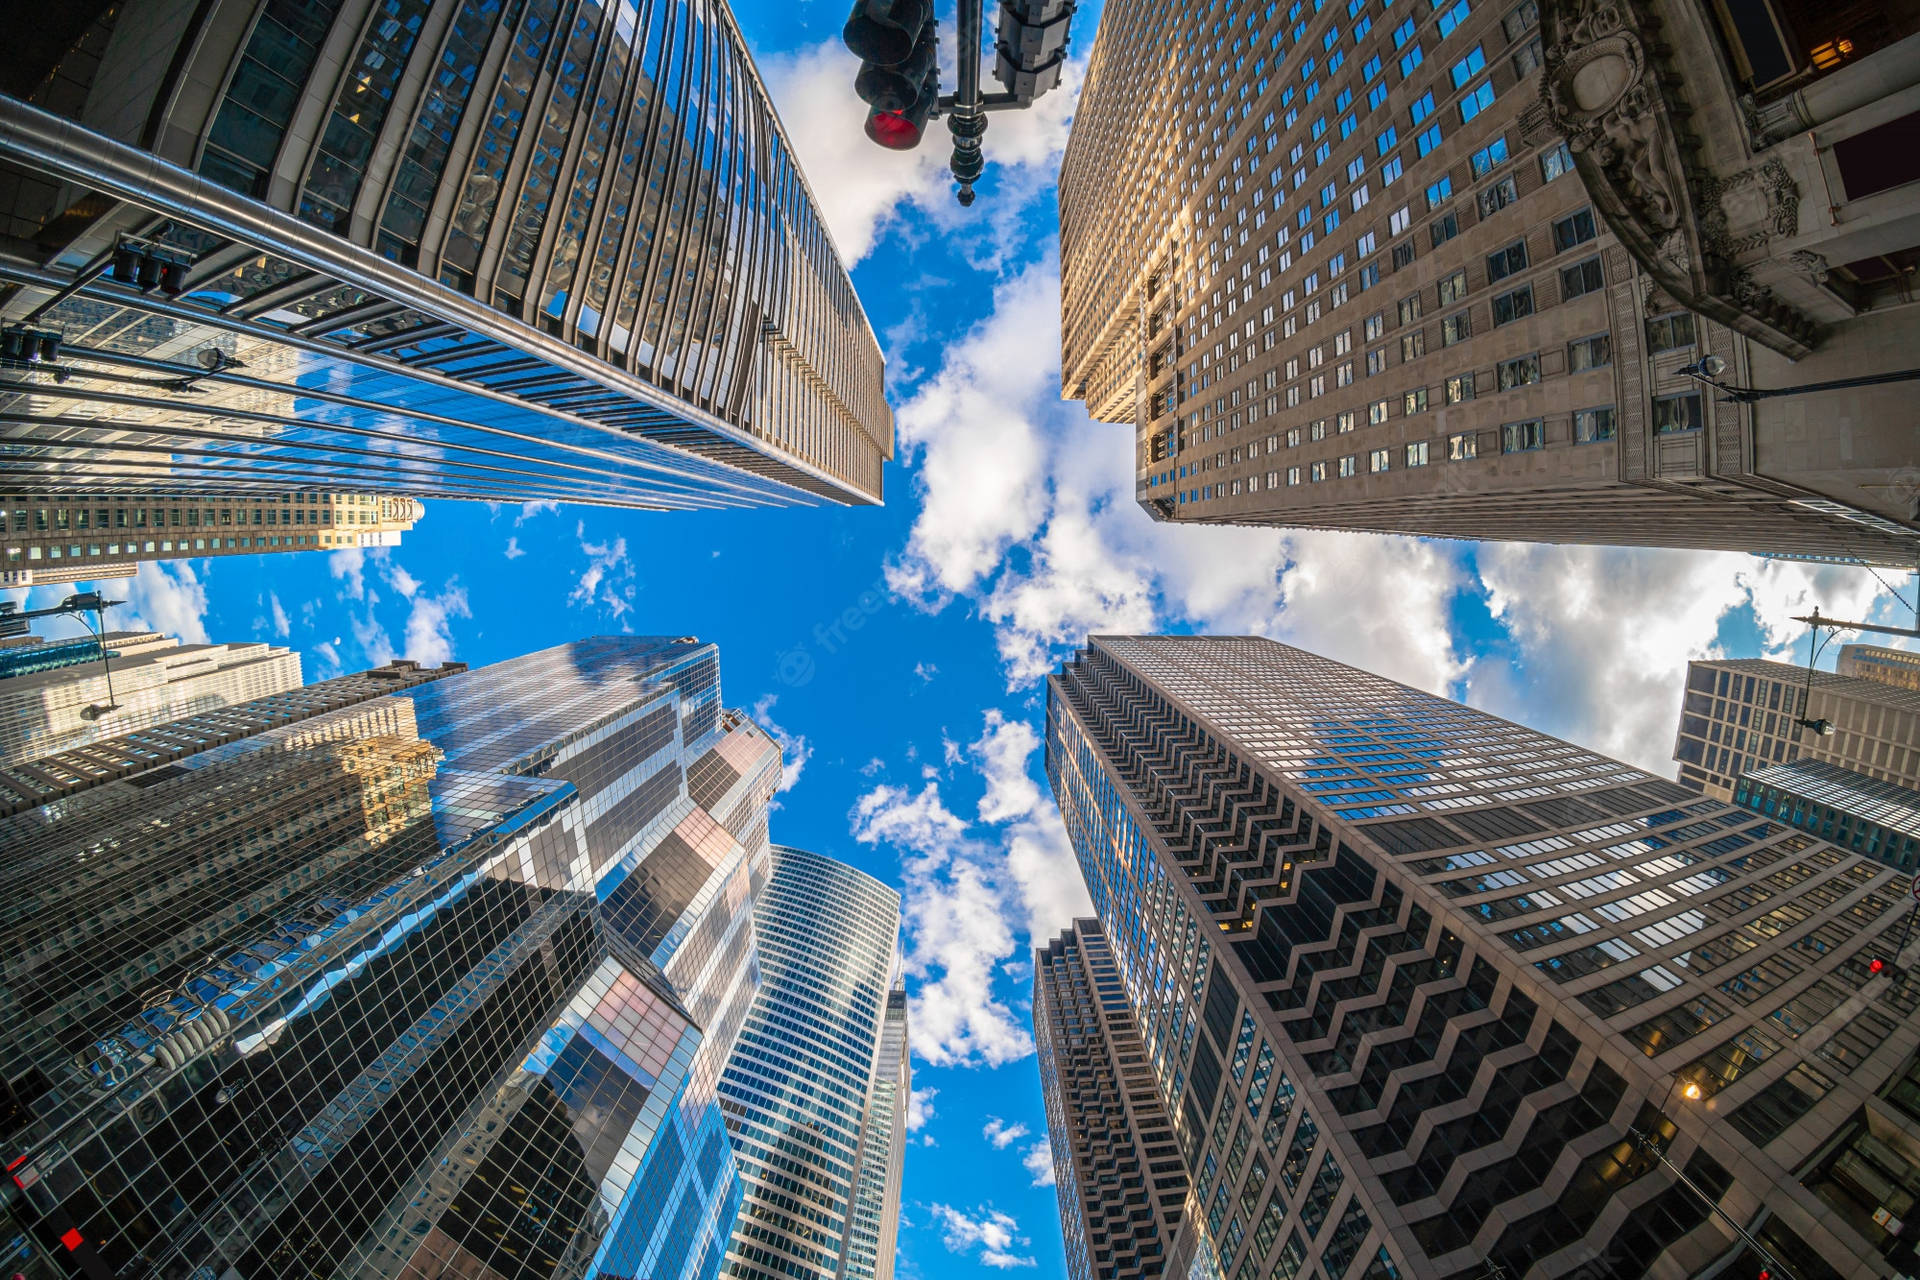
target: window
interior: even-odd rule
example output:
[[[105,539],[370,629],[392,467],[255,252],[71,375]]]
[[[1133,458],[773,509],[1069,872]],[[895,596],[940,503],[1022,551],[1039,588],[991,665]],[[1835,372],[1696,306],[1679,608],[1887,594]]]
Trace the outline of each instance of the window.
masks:
[[[1309,436],[1311,440],[1317,442],[1323,440],[1327,433],[1327,422],[1324,418],[1311,423],[1309,429]]]
[[[1419,156],[1424,157],[1439,147],[1443,137],[1440,125],[1437,123],[1416,137],[1416,149]]]
[[[1404,206],[1390,215],[1390,236],[1398,236],[1410,227],[1411,216],[1409,207]]]
[[[1554,250],[1558,253],[1594,239],[1596,234],[1594,217],[1590,209],[1583,209],[1554,222],[1552,227]]]
[[[1324,460],[1310,464],[1309,474],[1310,482],[1321,482],[1327,478],[1327,464]]]
[[[1429,442],[1408,443],[1405,447],[1405,465],[1409,467],[1416,467],[1428,465],[1429,459]]]
[[[1507,144],[1503,136],[1472,154],[1470,161],[1473,174],[1476,178],[1485,176],[1507,161],[1509,153]]]
[[[1649,350],[1658,352],[1695,344],[1694,317],[1688,312],[1677,312],[1647,320],[1647,334]]]
[[[1524,239],[1513,243],[1487,256],[1486,267],[1489,283],[1496,282],[1528,267],[1528,258]]]
[[[1539,419],[1502,425],[1502,453],[1512,453],[1542,449],[1544,442],[1543,424]]]
[[[1423,387],[1405,392],[1403,399],[1403,417],[1427,411],[1428,407],[1428,390]]]
[[[1610,406],[1576,411],[1573,416],[1575,442],[1582,443],[1610,440],[1615,436],[1614,408]]]
[[[1301,468],[1297,466],[1287,468],[1287,478],[1286,483],[1290,486],[1295,486],[1301,483]]]
[[[1539,382],[1540,376],[1538,356],[1531,354],[1526,356],[1501,362],[1497,367],[1497,383],[1499,390],[1504,391]]]
[[[1474,433],[1458,433],[1448,437],[1448,456],[1450,461],[1468,460],[1477,457],[1477,440]]]
[[[1390,467],[1389,450],[1383,448],[1371,451],[1369,458],[1369,470],[1373,473],[1380,473],[1388,471]]]
[[[1477,197],[1477,203],[1481,217],[1485,218],[1513,203],[1517,200],[1517,191],[1513,178],[1508,176],[1480,191]]]
[[[1445,386],[1445,402],[1450,405],[1461,403],[1474,399],[1476,392],[1475,375],[1470,373],[1448,377]]]
[[[1560,270],[1562,299],[1571,299],[1600,289],[1604,283],[1600,259],[1596,256]]]
[[[1477,44],[1467,55],[1453,66],[1450,73],[1453,85],[1456,90],[1461,89],[1485,67],[1486,63],[1483,46]]]
[[[1437,249],[1443,244],[1458,235],[1459,231],[1456,215],[1449,212],[1433,222],[1430,226],[1430,235],[1433,247]]]
[[[1395,245],[1392,251],[1392,258],[1393,266],[1396,271],[1404,269],[1412,264],[1414,260],[1414,250],[1412,240],[1407,240]]]
[[[1536,0],[1525,0],[1525,2],[1506,15],[1502,20],[1502,30],[1509,42],[1516,40],[1524,33],[1535,28],[1538,24],[1538,10]]]
[[[1350,478],[1356,475],[1358,471],[1358,460],[1356,455],[1342,456],[1338,461],[1338,473],[1341,478]]]
[[[1435,110],[1435,102],[1433,92],[1429,91],[1411,105],[1410,110],[1410,122],[1414,125],[1418,125]]]
[[[1372,403],[1368,410],[1370,424],[1376,425],[1386,422],[1388,415],[1388,402],[1384,399]]]
[[[1461,301],[1467,295],[1468,289],[1466,274],[1463,268],[1438,281],[1437,291],[1440,304],[1444,306]]]
[[[1393,39],[1396,50],[1404,47],[1416,32],[1417,24],[1414,18],[1408,17],[1394,30]]]
[[[1417,293],[1399,301],[1397,305],[1398,323],[1402,325],[1410,324],[1418,319],[1421,314],[1420,298]]]
[[[1384,313],[1376,313],[1367,318],[1364,324],[1364,340],[1371,341],[1378,339],[1384,331]]]
[[[1389,187],[1403,175],[1404,169],[1402,157],[1396,156],[1382,164],[1380,178],[1383,188]]]
[[[1367,353],[1366,366],[1368,376],[1373,376],[1384,371],[1387,364],[1385,347],[1372,350]]]
[[[1375,138],[1376,154],[1383,158],[1397,145],[1397,129],[1393,126],[1389,126]]]
[[[1470,13],[1469,0],[1459,0],[1455,5],[1439,13],[1438,28],[1441,38],[1445,39],[1466,20]]]
[[[1479,86],[1462,97],[1458,104],[1459,114],[1463,124],[1469,122],[1493,104],[1495,96],[1491,80],[1482,82]]]
[[[1701,429],[1703,425],[1702,397],[1696,391],[1674,395],[1655,397],[1653,401],[1653,425],[1656,433],[1674,433]]]
[[[1442,322],[1442,347],[1450,346],[1471,337],[1470,313],[1464,310],[1444,318]]]
[[[1402,364],[1418,358],[1424,354],[1424,330],[1416,329],[1410,333],[1403,335],[1400,341],[1401,358]]]
[[[1517,79],[1524,79],[1543,64],[1543,52],[1541,38],[1535,37],[1528,41],[1512,55],[1511,62]]]
[[[1399,60],[1399,66],[1403,80],[1409,78],[1414,70],[1418,68],[1424,61],[1424,52],[1420,45],[1414,44]]]
[[[1533,314],[1534,306],[1531,286],[1527,285],[1493,298],[1493,318],[1496,327]]]
[[[1572,171],[1573,164],[1568,146],[1564,141],[1542,154],[1540,160],[1544,181],[1550,182]]]
[[[1355,429],[1356,421],[1355,411],[1350,410],[1339,413],[1336,418],[1336,429],[1339,434],[1351,433]]]
[[[1568,362],[1569,372],[1580,372],[1604,367],[1611,364],[1610,336],[1605,334],[1569,343]]]

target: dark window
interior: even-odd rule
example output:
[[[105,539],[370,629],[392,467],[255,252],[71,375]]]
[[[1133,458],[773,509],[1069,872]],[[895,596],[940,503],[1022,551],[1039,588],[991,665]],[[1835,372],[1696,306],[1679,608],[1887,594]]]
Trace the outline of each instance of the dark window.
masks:
[[[1458,235],[1459,231],[1456,215],[1452,213],[1447,213],[1430,224],[1430,234],[1432,246],[1436,248]]]
[[[1531,285],[1523,286],[1508,293],[1496,296],[1493,300],[1493,314],[1496,327],[1533,314],[1534,306]]]
[[[1692,392],[1668,396],[1656,397],[1653,402],[1653,424],[1656,433],[1673,433],[1700,429],[1703,425],[1702,397],[1697,393]]]
[[[1571,299],[1600,289],[1604,283],[1600,260],[1596,256],[1562,269],[1560,275],[1563,299]]]
[[[1657,352],[1692,345],[1695,341],[1694,317],[1689,313],[1678,312],[1650,319],[1646,322],[1649,351]]]
[[[1553,239],[1555,252],[1561,252],[1595,238],[1596,228],[1594,217],[1590,209],[1583,209],[1553,222]]]
[[[1497,281],[1526,268],[1529,262],[1524,241],[1517,241],[1487,256],[1486,263],[1489,282]]]

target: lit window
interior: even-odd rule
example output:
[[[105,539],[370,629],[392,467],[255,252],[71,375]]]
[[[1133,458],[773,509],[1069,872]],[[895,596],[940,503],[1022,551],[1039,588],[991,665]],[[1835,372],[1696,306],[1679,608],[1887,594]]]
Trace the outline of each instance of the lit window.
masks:
[[[1356,475],[1358,470],[1358,461],[1355,455],[1342,456],[1338,461],[1338,473],[1341,478],[1350,478]]]
[[[1390,466],[1389,450],[1383,448],[1371,451],[1369,458],[1369,469],[1371,473],[1380,473],[1388,471]]]
[[[1405,392],[1403,399],[1403,416],[1409,416],[1426,411],[1428,407],[1428,390],[1423,387]]]
[[[1575,441],[1581,443],[1604,441],[1614,438],[1615,432],[1614,409],[1610,406],[1576,411],[1573,417]]]
[[[1448,405],[1461,403],[1474,399],[1476,394],[1475,375],[1468,373],[1447,378],[1445,386],[1445,398]]]
[[[1428,465],[1429,457],[1429,442],[1408,443],[1405,447],[1405,464],[1409,467],[1415,467]]]
[[[1539,382],[1541,377],[1538,356],[1531,355],[1500,362],[1497,368],[1497,383],[1499,390],[1504,391]]]
[[[1372,403],[1368,410],[1370,424],[1376,425],[1386,422],[1388,415],[1388,402],[1384,399]]]
[[[1544,444],[1543,423],[1539,420],[1503,424],[1502,429],[1502,453],[1513,453],[1541,449]]]
[[[1460,269],[1440,281],[1437,287],[1438,297],[1443,306],[1460,301],[1467,295],[1468,288],[1465,270]]]
[[[1477,440],[1474,433],[1458,433],[1448,437],[1448,456],[1450,461],[1468,460],[1477,457]]]

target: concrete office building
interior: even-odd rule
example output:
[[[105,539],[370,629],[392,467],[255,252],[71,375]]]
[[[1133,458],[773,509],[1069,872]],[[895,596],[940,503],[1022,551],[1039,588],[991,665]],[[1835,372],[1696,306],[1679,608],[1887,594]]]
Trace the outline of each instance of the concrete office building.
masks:
[[[151,632],[108,632],[97,638],[90,633],[56,639],[35,635],[0,638],[0,681],[13,677],[99,663],[104,651],[116,658],[132,655],[143,650],[171,648],[178,643],[174,638]],[[8,687],[0,682],[0,690]]]
[[[131,577],[140,562],[291,551],[391,547],[425,515],[421,502],[412,498],[373,494],[308,491],[255,494],[131,490],[107,493],[49,493],[0,495],[0,588]]]
[[[1877,680],[1817,670],[1809,678],[1806,669],[1760,659],[1690,661],[1674,752],[1681,780],[1720,800],[1731,799],[1738,776],[1749,770],[1801,760],[1826,762],[1907,788],[1920,787],[1920,692]],[[1798,721],[1830,724],[1828,735]]]
[[[889,1280],[893,1271],[910,1086],[904,990],[898,986],[899,893],[850,866],[804,850],[775,847],[772,877],[754,910],[762,985],[721,1082],[721,1097],[745,1189],[743,1209],[725,1249],[723,1275],[749,1280]]]
[[[1047,769],[1192,1182],[1191,1246],[1222,1276],[1454,1280],[1778,1274],[1808,1280],[1912,1274],[1916,1230],[1898,1209],[1920,1186],[1920,988],[1894,955],[1911,902],[1904,873],[1525,727],[1268,640],[1237,637],[1098,637],[1049,681]],[[1271,1076],[1236,1069],[1272,1054]]]
[[[1906,689],[1920,691],[1920,652],[1862,644],[1849,644],[1841,646],[1835,669],[1837,674],[1868,679]]]
[[[1520,540],[1720,548],[1911,567],[1920,553],[1909,414],[1882,411],[1892,387],[1748,406],[1725,404],[1677,371],[1707,354],[1727,359],[1735,377],[1775,386],[1799,378],[1753,353],[1732,312],[1692,313],[1698,295],[1666,287],[1614,225],[1612,207],[1583,185],[1586,118],[1542,103],[1542,77],[1578,62],[1533,2],[1435,4],[1415,10],[1363,0],[1321,6],[1128,0],[1105,8],[1061,174],[1063,385],[1097,419],[1132,427],[1138,501],[1155,519]],[[1859,299],[1873,342],[1851,347],[1844,325],[1827,344],[1843,365],[1901,368],[1905,317],[1890,291]],[[1825,224],[1825,204],[1802,180],[1796,225]],[[1888,194],[1911,225],[1920,206],[1919,183]],[[1750,204],[1773,186],[1748,177],[1725,188]],[[1842,424],[1830,437],[1810,438],[1808,421]],[[1876,112],[1909,90],[1878,89]]]
[[[1182,1275],[1187,1260],[1174,1256],[1189,1183],[1169,1117],[1161,1103],[1116,962],[1097,919],[1079,920],[1034,953],[1033,1021],[1069,1280],[1145,1280]],[[1237,1066],[1243,1078],[1249,1064],[1243,1059]],[[1260,1068],[1271,1074],[1270,1053]]]
[[[613,637],[585,640],[469,672],[395,670],[387,692],[309,714],[254,706],[251,730],[0,820],[0,877],[12,943],[0,960],[0,1126],[16,1191],[0,1201],[0,1237],[20,1246],[8,1263],[38,1278],[141,1273],[521,1278],[605,1274],[712,1280],[741,1193],[713,1086],[756,989],[751,889],[766,876],[765,810],[779,779],[778,749],[744,717],[721,710],[716,650],[691,639]]]
[[[387,0],[229,0],[186,8],[165,0],[55,5],[0,61],[0,323],[61,338],[56,367],[16,360],[0,376],[0,438],[21,443],[0,461],[0,488],[148,488],[156,475],[204,489],[307,487],[405,496],[570,501],[664,509],[879,500],[893,436],[879,348],[732,17],[723,4]]]
[[[1838,846],[1911,872],[1920,860],[1920,790],[1880,781],[1826,762],[1806,760],[1754,769],[1739,776],[1733,802],[1807,831]]]
[[[108,660],[64,666],[0,679],[0,764],[14,764],[84,746],[103,737],[110,737],[296,688],[301,682],[300,654],[285,647],[263,643],[187,644],[149,634],[107,644]]]

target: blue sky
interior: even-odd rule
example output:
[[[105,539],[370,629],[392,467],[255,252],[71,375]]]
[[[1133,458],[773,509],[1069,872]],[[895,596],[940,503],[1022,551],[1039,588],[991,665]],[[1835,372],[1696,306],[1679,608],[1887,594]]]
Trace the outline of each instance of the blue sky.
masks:
[[[1130,428],[1093,423],[1059,398],[1057,255],[1052,184],[1078,76],[1024,117],[995,116],[985,142],[990,172],[971,211],[955,206],[944,173],[943,126],[913,155],[886,154],[863,140],[851,60],[837,44],[845,3],[744,0],[738,11],[886,352],[901,441],[884,508],[656,515],[589,509],[438,504],[391,555],[289,555],[201,562],[111,585],[148,625],[193,639],[278,641],[301,650],[308,680],[406,655],[481,664],[601,630],[688,634],[719,642],[727,701],[751,709],[787,743],[788,779],[773,836],[844,859],[904,888],[918,1121],[908,1159],[899,1272],[906,1280],[1063,1272],[1056,1205],[1043,1175],[1044,1120],[1029,1037],[1027,947],[1086,906],[1039,764],[1043,674],[1090,631],[1191,630],[1267,634],[1457,697],[1670,775],[1669,753],[1686,659],[1806,649],[1792,613],[1893,618],[1898,606],[1869,574],[1722,554],[1433,543],[1366,536],[1153,526],[1131,503]],[[1090,49],[1099,6],[1081,4],[1074,51]]]

